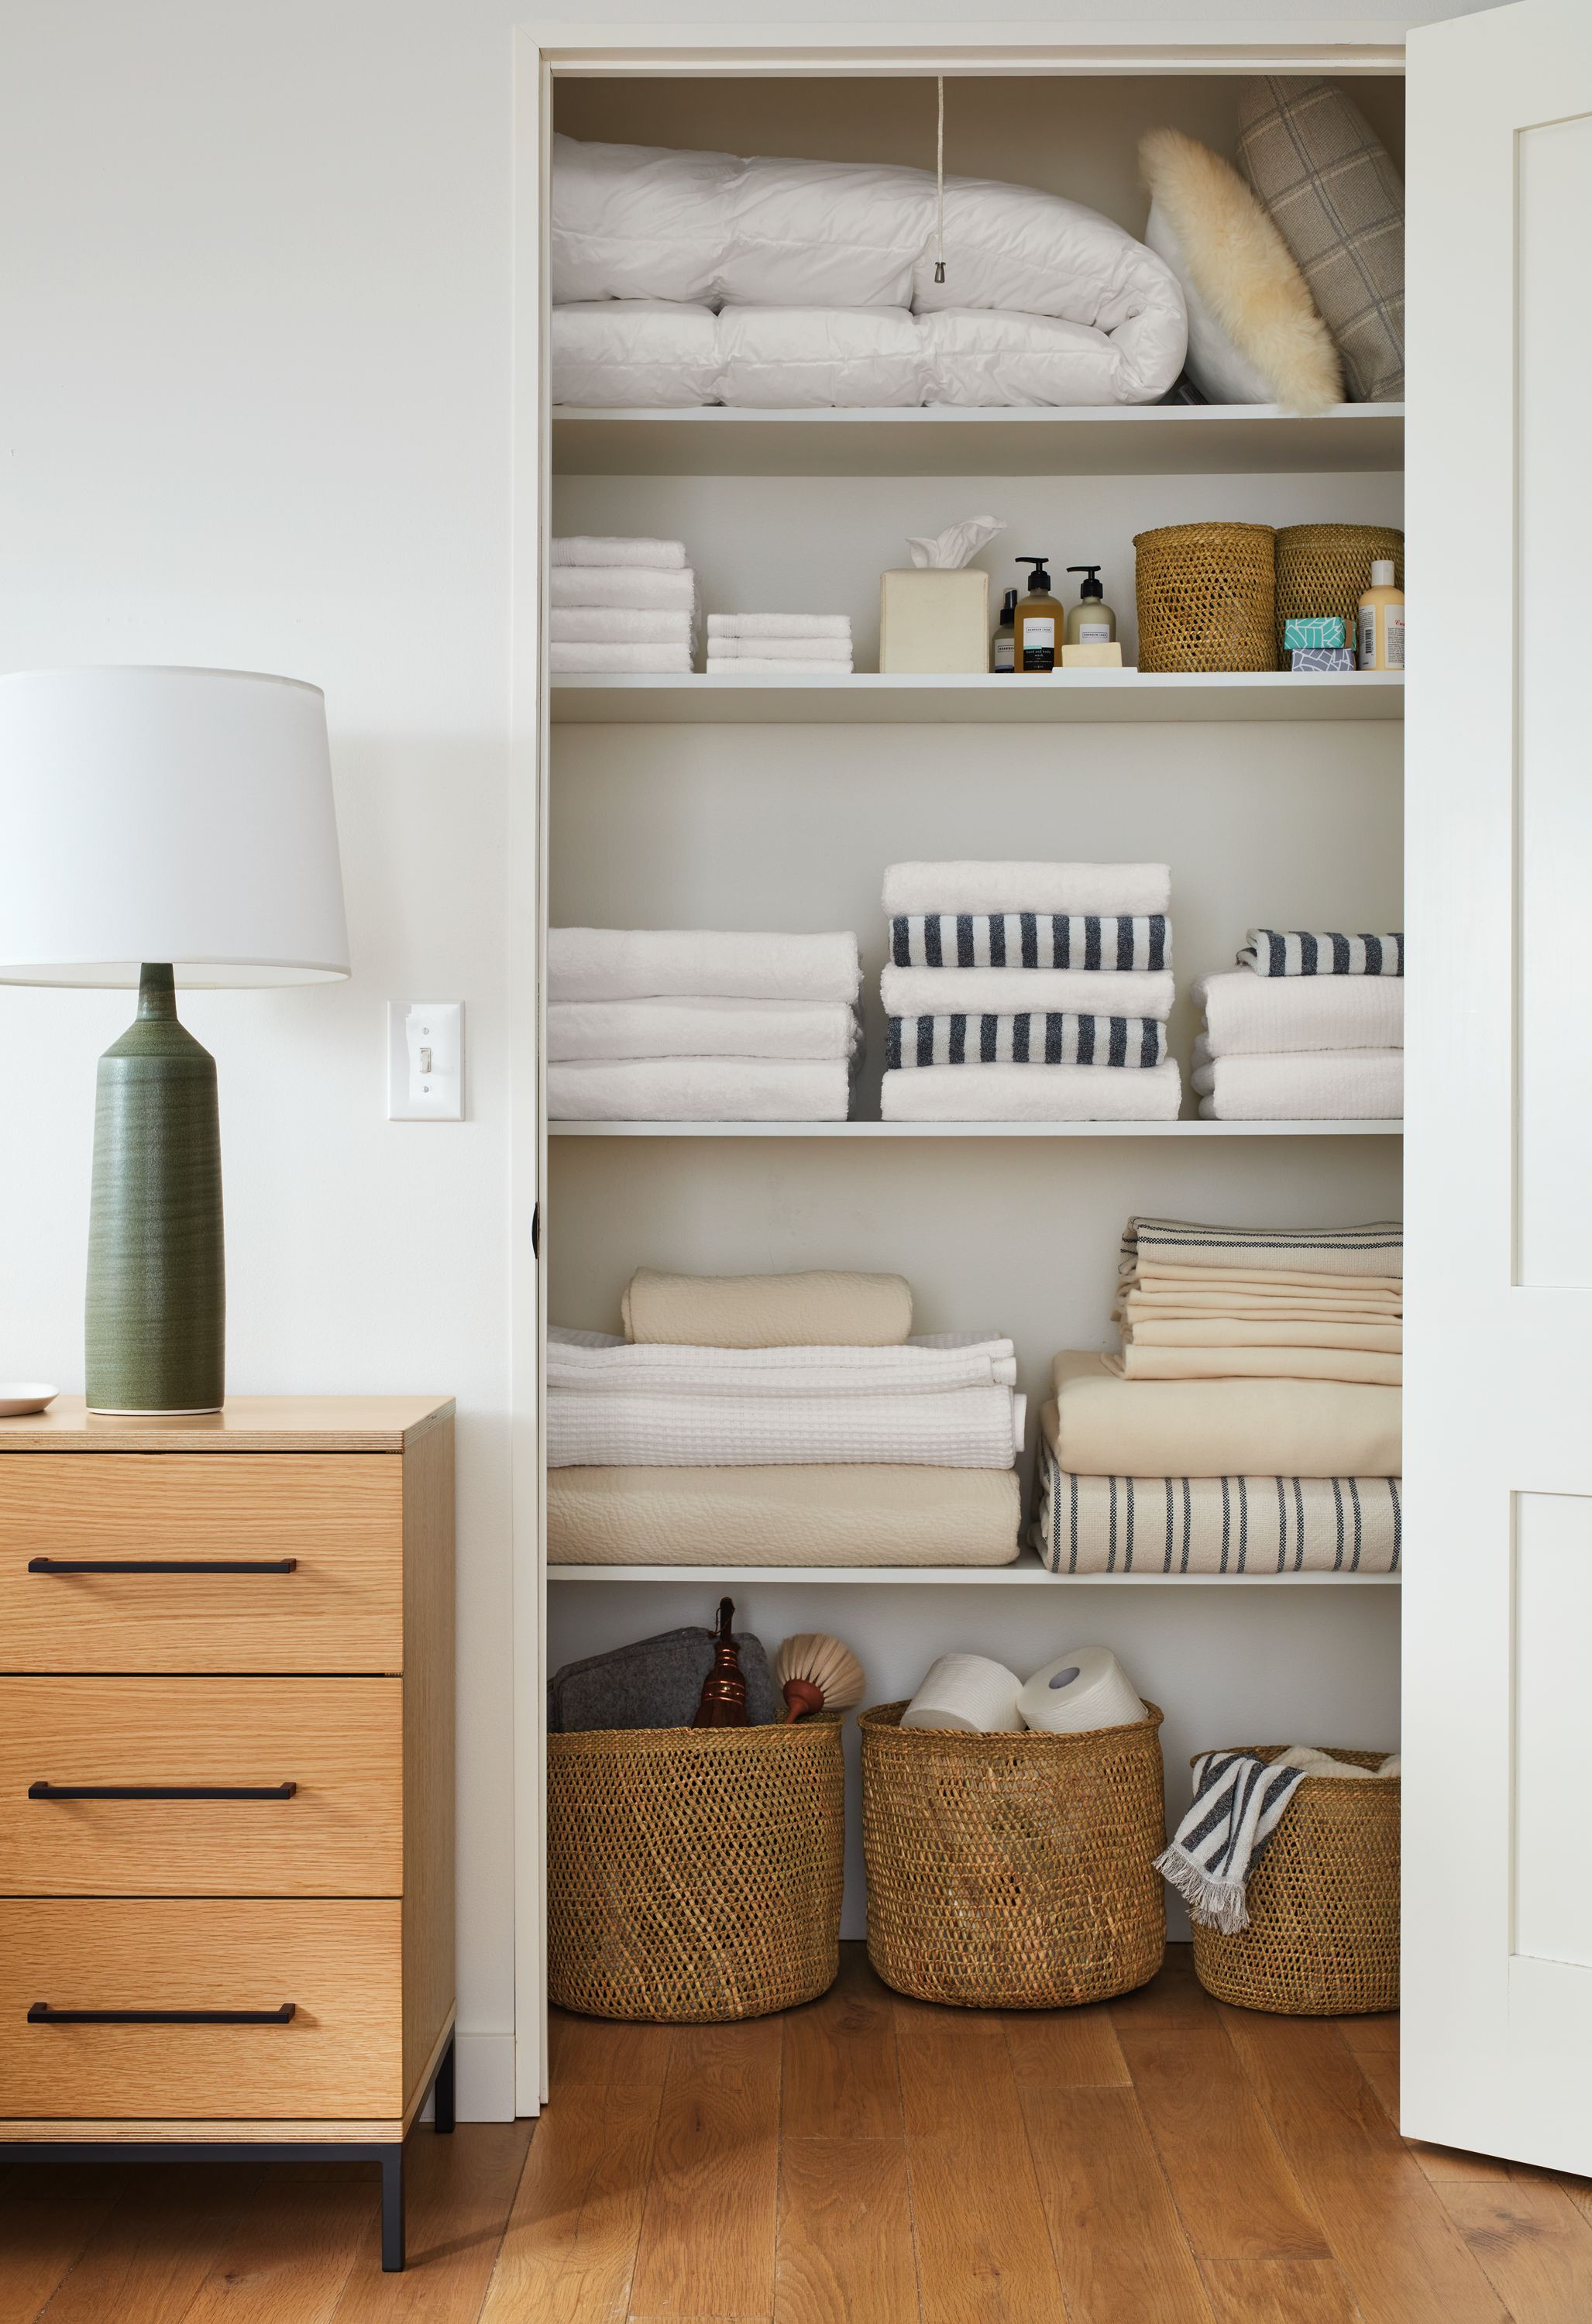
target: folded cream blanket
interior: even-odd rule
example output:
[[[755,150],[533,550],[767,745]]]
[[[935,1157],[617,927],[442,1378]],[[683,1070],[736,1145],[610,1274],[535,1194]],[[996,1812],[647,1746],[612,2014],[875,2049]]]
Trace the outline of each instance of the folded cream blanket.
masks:
[[[1062,969],[898,967],[888,964],[881,971],[880,993],[887,1017],[966,1013],[1014,1014],[1038,1010],[1145,1017],[1164,1021],[1170,1015],[1175,994],[1174,977],[1168,972]]]
[[[695,575],[690,568],[669,570],[640,566],[631,566],[554,565],[549,573],[549,603],[551,606],[599,606],[693,612],[695,604]]]
[[[548,1116],[555,1120],[652,1121],[842,1121],[848,1118],[851,1073],[847,1061],[814,1062],[744,1058],[737,1056],[562,1062],[547,1066]]]
[[[548,637],[553,643],[588,642],[665,644],[689,647],[693,640],[694,619],[688,612],[599,607],[552,607],[548,616]]]
[[[861,980],[857,940],[853,933],[720,932],[556,927],[548,930],[547,961],[548,1001],[619,1001],[666,997],[857,1002]]]
[[[1016,1471],[932,1469],[909,1466],[814,1466],[722,1469],[566,1468],[548,1476],[548,1554],[550,1563],[817,1567],[997,1566],[1017,1558],[1020,1492]]]
[[[1142,1314],[1128,1302],[1130,1312],[1124,1321],[1124,1339],[1141,1348],[1210,1350],[1278,1347],[1374,1351],[1395,1356],[1403,1353],[1403,1322],[1321,1320],[1307,1316],[1259,1319],[1218,1314],[1199,1318],[1167,1319],[1154,1314]]]
[[[1127,1380],[1165,1380],[1240,1378],[1330,1380],[1398,1386],[1402,1383],[1402,1355],[1352,1347],[1322,1347],[1302,1344],[1181,1346],[1147,1343],[1136,1337],[1125,1340],[1120,1354],[1106,1356],[1107,1368]]]
[[[664,1343],[726,1349],[900,1346],[911,1334],[912,1293],[906,1280],[897,1275],[817,1270],[770,1275],[697,1277],[642,1268],[633,1274],[622,1297],[621,1316],[626,1339],[634,1343]]]
[[[787,1346],[749,1349],[631,1342],[605,1334],[551,1326],[544,1376],[549,1388],[573,1388],[590,1392],[607,1391],[782,1397],[901,1394],[937,1395],[948,1389],[988,1386],[1016,1387],[1015,1345],[1010,1340],[950,1334],[931,1345],[920,1341],[890,1346]]]
[[[1052,1121],[1174,1120],[1181,1103],[1181,1078],[1176,1062],[1169,1059],[1158,1066],[1127,1073],[1108,1065],[1024,1065],[934,1066],[885,1073],[881,1086],[881,1116],[885,1121]]]
[[[566,674],[617,672],[667,674],[690,673],[694,665],[690,643],[591,641],[584,642],[550,641],[548,649],[549,671]]]
[[[1304,1282],[1320,1274],[1367,1279],[1403,1277],[1403,1222],[1393,1221],[1302,1228],[1203,1222],[1136,1215],[1127,1221],[1120,1248],[1118,1274],[1126,1280],[1155,1273],[1194,1283],[1208,1282],[1214,1274]]]
[[[1008,861],[989,862],[952,861],[941,862],[910,862],[888,865],[884,876],[883,906],[887,916],[956,913],[1165,914],[1170,904],[1170,872],[1164,864]]]
[[[1195,979],[1191,996],[1205,1015],[1204,1044],[1211,1057],[1290,1052],[1398,1048],[1403,1044],[1403,981],[1376,977],[1310,978],[1262,978],[1245,968]]]
[[[686,549],[681,541],[647,538],[564,536],[552,539],[550,560],[553,566],[648,567],[661,569],[676,569],[686,567]]]
[[[1232,1120],[1399,1120],[1403,1111],[1403,1052],[1402,1047],[1229,1056],[1196,1069],[1192,1076],[1201,1118]]]
[[[852,635],[850,617],[842,614],[824,614],[750,613],[710,613],[707,618],[708,635],[713,640],[835,640],[849,643]]]
[[[1394,1476],[1402,1473],[1401,1391],[1397,1387],[1299,1379],[1128,1380],[1114,1376],[1100,1351],[1066,1351],[1057,1355],[1052,1371],[1058,1413],[1054,1445],[1059,1465],[1071,1471],[1106,1475],[1173,1475]]]
[[[547,1010],[547,1055],[550,1062],[726,1056],[796,1060],[829,1060],[849,1057],[859,1044],[860,1028],[855,1010],[845,1002],[814,1003],[682,998],[620,1001],[553,1001]]]
[[[1081,1474],[1062,1469],[1053,1450],[1054,1405],[1046,1405],[1042,1413],[1038,1501],[1031,1539],[1046,1567],[1060,1575],[1128,1572],[1182,1574],[1393,1572],[1402,1563],[1402,1480],[1396,1477],[1298,1478],[1268,1474],[1208,1477]]]

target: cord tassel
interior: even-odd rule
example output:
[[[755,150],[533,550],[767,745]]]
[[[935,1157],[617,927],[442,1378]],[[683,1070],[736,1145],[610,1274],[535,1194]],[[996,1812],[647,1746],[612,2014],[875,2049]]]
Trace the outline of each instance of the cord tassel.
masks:
[[[943,152],[944,138],[944,99],[943,77],[937,77],[936,208],[937,212],[937,254],[934,278],[936,284],[943,284],[946,279],[944,254]]]

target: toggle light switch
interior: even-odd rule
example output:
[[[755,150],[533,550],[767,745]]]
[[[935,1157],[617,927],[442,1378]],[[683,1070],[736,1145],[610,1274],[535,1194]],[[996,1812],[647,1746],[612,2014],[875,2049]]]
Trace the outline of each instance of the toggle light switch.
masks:
[[[394,1120],[459,1120],[463,1119],[463,1002],[389,1001],[388,1119]]]

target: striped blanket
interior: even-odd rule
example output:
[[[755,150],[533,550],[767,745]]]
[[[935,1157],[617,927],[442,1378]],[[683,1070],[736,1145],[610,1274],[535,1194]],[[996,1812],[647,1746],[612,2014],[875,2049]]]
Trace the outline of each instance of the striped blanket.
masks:
[[[1170,924],[1166,915],[1103,916],[1018,912],[999,914],[920,914],[892,917],[888,926],[888,959],[898,967],[1003,967],[1165,971],[1172,963]]]
[[[891,1070],[946,1065],[1097,1065],[1132,1068],[1157,1066],[1166,1056],[1165,1026],[1148,1017],[1034,1011],[1011,1014],[956,1013],[888,1018],[886,1066]]]
[[[1135,1216],[1128,1221],[1122,1239],[1118,1272],[1126,1279],[1148,1268],[1209,1268],[1246,1275],[1280,1271],[1293,1275],[1328,1274],[1403,1278],[1403,1229],[1400,1221],[1382,1221],[1343,1227],[1287,1228],[1236,1226]]]
[[[1397,1477],[1126,1477],[1063,1471],[1043,1432],[1039,1443],[1039,1499],[1031,1537],[1043,1563],[1054,1574],[1076,1575],[1110,1572],[1229,1574],[1398,1572],[1402,1565],[1402,1483]]]
[[[1404,939],[1402,932],[1376,935],[1250,929],[1237,962],[1262,977],[1359,975],[1401,977],[1404,975]]]
[[[1302,1767],[1273,1767],[1251,1752],[1232,1750],[1206,1753],[1194,1763],[1194,1798],[1171,1844],[1155,1861],[1155,1867],[1187,1902],[1193,1920],[1230,1934],[1247,1927],[1247,1882],[1305,1776]]]

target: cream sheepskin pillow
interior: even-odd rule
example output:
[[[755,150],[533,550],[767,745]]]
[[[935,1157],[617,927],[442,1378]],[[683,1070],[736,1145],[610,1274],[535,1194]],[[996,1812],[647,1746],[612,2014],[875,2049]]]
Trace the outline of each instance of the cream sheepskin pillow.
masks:
[[[1219,154],[1169,127],[1147,133],[1140,143],[1140,164],[1153,202],[1145,240],[1176,274],[1184,291],[1190,328],[1186,369],[1209,400],[1223,402],[1276,402],[1297,413],[1318,413],[1343,399],[1341,367],[1333,338],[1313,305],[1305,280],[1277,229],[1238,171]]]

